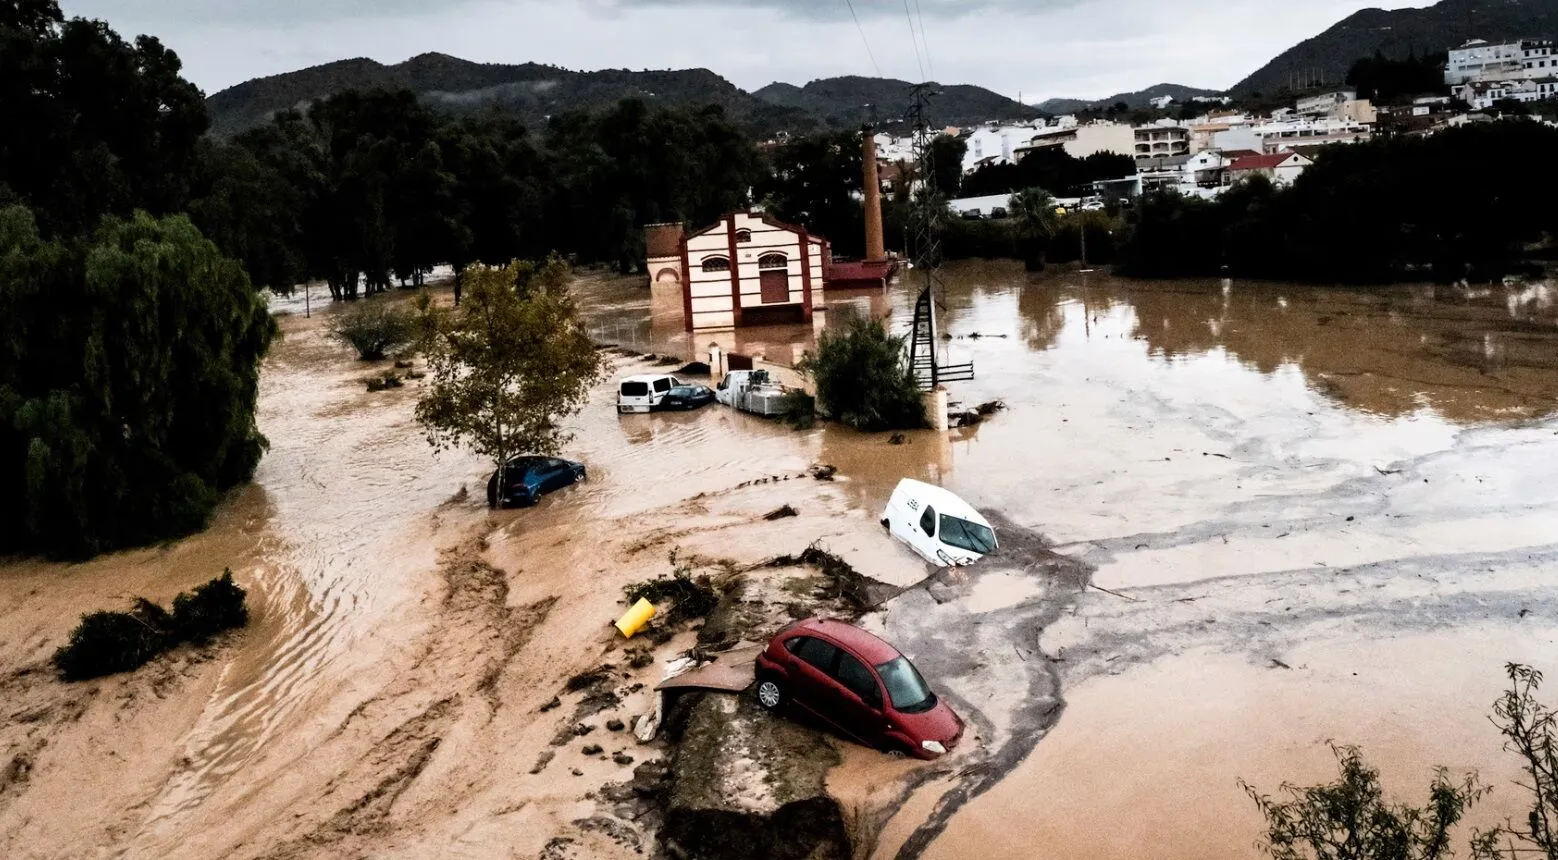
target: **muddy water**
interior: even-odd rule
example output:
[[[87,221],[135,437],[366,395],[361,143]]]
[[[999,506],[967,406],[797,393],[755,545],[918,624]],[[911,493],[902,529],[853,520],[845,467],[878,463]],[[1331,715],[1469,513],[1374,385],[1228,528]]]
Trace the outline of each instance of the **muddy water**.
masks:
[[[0,848],[26,856],[253,856],[297,834],[326,854],[346,832],[354,851],[389,850],[353,818],[310,832],[340,804],[339,785],[383,796],[398,744],[437,729],[447,756],[398,815],[415,826],[388,855],[505,856],[591,804],[549,775],[523,778],[554,729],[535,709],[611,641],[594,628],[615,605],[621,582],[660,572],[669,547],[752,560],[821,539],[867,575],[909,590],[869,620],[924,664],[976,727],[962,757],[916,777],[851,747],[833,785],[853,803],[880,856],[972,856],[1003,845],[1024,856],[1205,856],[1243,853],[1256,833],[1235,778],[1266,784],[1325,775],[1327,736],[1364,744],[1405,791],[1434,763],[1506,771],[1483,720],[1501,661],[1557,654],[1553,524],[1558,521],[1558,308],[1549,287],[1332,289],[1211,282],[1141,284],[1088,273],[1028,276],[1008,264],[967,264],[947,269],[942,359],[975,362],[977,379],[951,387],[955,401],[1005,400],[1010,408],[978,428],[908,435],[904,445],[830,426],[802,433],[716,407],[688,415],[616,416],[609,382],[571,423],[569,454],[590,464],[590,482],[527,511],[487,514],[481,500],[486,468],[472,455],[430,451],[410,416],[416,387],[368,395],[358,381],[367,372],[322,335],[331,307],[303,319],[301,297],[282,306],[285,336],[263,372],[259,422],[273,444],[250,489],[230,500],[207,533],[166,549],[125,555],[69,571],[75,590],[38,598],[57,566],[26,564],[0,568],[0,658],[19,666],[42,658],[76,611],[133,593],[164,599],[230,564],[256,595],[257,620],[225,663],[206,670],[157,714],[170,744],[147,742],[122,809],[74,836],[46,811],[69,793],[68,773],[36,773],[28,793],[0,811]],[[829,295],[817,325],[689,336],[680,327],[680,297],[625,279],[585,278],[580,303],[597,338],[686,360],[712,344],[786,364],[853,313],[910,324],[911,288]],[[943,484],[1025,534],[1044,534],[1109,590],[1082,593],[1052,566],[1011,558],[965,576],[938,577],[873,527],[892,485],[907,475]],[[473,533],[486,536],[490,562],[508,572],[511,608],[563,598],[515,668],[514,690],[477,685],[486,629],[440,599],[440,555]],[[762,478],[792,478],[817,461],[839,466],[839,482],[731,489]],[[800,502],[802,517],[754,529],[748,522],[782,502]],[[1076,826],[1128,818],[1162,827]],[[463,711],[427,699],[464,692]],[[610,768],[580,759],[587,781]],[[488,696],[492,713],[465,713]]]
[[[1557,653],[1558,584],[1552,580],[1558,500],[1558,298],[1549,284],[1470,288],[1417,286],[1356,290],[1218,281],[1143,284],[1095,273],[1024,274],[1010,265],[975,263],[948,268],[942,360],[975,362],[976,380],[951,386],[953,398],[969,404],[1001,397],[1011,408],[984,425],[938,437],[920,433],[901,449],[832,428],[822,435],[817,456],[840,467],[862,509],[877,510],[899,476],[931,479],[1058,542],[1062,551],[1095,567],[1094,582],[1113,593],[1090,590],[1043,636],[1019,630],[1012,636],[1057,658],[1066,709],[1051,737],[992,789],[952,814],[929,856],[970,856],[994,847],[1025,856],[1220,856],[1247,852],[1259,825],[1235,780],[1322,779],[1332,766],[1326,738],[1359,743],[1382,764],[1390,787],[1416,793],[1433,764],[1481,768],[1496,783],[1511,772],[1484,720],[1505,660],[1535,660]],[[1000,570],[932,603],[909,595],[888,607],[880,624],[934,666],[946,647],[977,647],[987,677],[1009,675],[1021,654],[923,629],[959,600],[971,618],[1040,601],[1045,588]],[[619,284],[602,289],[602,305],[640,323],[622,336],[640,348],[690,354],[673,299]],[[929,783],[883,823],[876,856],[913,856],[950,793],[942,779]],[[901,285],[883,292],[831,297],[821,328],[862,310],[910,326],[913,291]],[[759,330],[711,337],[727,350],[795,354],[814,340],[813,332]],[[857,762],[839,773],[839,791],[885,802]],[[968,707],[990,706],[989,735],[1014,711],[952,679]],[[1506,789],[1485,802],[1483,822],[1518,810],[1518,796]]]

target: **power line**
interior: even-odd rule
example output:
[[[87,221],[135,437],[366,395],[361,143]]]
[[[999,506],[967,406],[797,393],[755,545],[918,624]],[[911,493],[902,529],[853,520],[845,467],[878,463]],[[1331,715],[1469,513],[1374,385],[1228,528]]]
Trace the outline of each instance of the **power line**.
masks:
[[[884,77],[871,49],[870,45],[860,21],[853,7],[852,0],[845,0],[861,38],[864,46],[871,61],[878,77]]]
[[[926,67],[932,77],[934,76],[934,67],[929,49],[928,36],[926,32],[920,0],[914,0],[914,7],[919,26],[921,41],[924,46],[924,50]]]
[[[902,0],[911,36],[911,42],[919,69],[920,81],[924,81],[926,77],[925,67],[921,52],[913,16],[910,10],[909,0]]]

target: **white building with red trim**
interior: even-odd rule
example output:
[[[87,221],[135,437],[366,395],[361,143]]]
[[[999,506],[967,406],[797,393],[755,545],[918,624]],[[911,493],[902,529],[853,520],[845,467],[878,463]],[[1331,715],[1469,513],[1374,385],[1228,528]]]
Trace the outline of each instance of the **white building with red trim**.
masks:
[[[812,322],[814,298],[821,296],[824,262],[831,260],[827,240],[808,234],[805,228],[784,223],[758,213],[731,213],[715,224],[685,236],[680,243],[685,323],[688,331],[727,329],[744,326]]]

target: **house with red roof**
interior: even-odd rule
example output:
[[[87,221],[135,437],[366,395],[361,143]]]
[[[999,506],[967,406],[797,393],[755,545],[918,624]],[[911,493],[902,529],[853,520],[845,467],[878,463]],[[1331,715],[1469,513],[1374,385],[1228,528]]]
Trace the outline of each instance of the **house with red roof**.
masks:
[[[1290,185],[1309,166],[1313,163],[1311,159],[1297,152],[1288,151],[1269,154],[1252,154],[1237,158],[1228,166],[1228,174],[1233,182],[1257,175],[1263,176],[1275,185]]]

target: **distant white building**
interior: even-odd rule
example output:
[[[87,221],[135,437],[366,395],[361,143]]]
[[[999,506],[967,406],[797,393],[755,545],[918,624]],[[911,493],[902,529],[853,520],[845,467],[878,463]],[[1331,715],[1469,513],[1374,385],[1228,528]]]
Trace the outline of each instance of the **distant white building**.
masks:
[[[1372,138],[1373,131],[1371,125],[1350,120],[1334,119],[1290,120],[1272,121],[1256,125],[1251,129],[1260,139],[1260,151],[1267,154],[1287,151],[1300,150],[1329,144],[1366,142]]]
[[[1452,86],[1478,81],[1531,79],[1558,75],[1558,49],[1551,40],[1522,40],[1493,44],[1480,39],[1469,41],[1457,48],[1449,49],[1445,71],[1445,83]]]
[[[1018,146],[1027,143],[1036,134],[1033,125],[1018,124],[1014,125],[989,125],[981,127],[966,136],[967,150],[964,155],[963,172],[967,174],[987,165],[1012,163],[1016,160],[1015,151]]]
[[[1187,155],[1191,152],[1189,129],[1169,121],[1136,127],[1133,131],[1134,141],[1133,152],[1136,159],[1140,160],[1164,156]]]
[[[1040,129],[1025,143],[1014,148],[1014,155],[1019,159],[1032,152],[1050,148],[1061,148],[1074,158],[1085,158],[1090,155],[1108,152],[1129,156],[1135,152],[1135,136],[1132,126],[1102,121],[1082,125],[1056,128],[1047,127]]]
[[[1264,176],[1276,185],[1282,186],[1291,185],[1313,161],[1298,152],[1277,152],[1279,153],[1247,156],[1235,160],[1227,169],[1230,180],[1234,182],[1256,175]]]
[[[1161,110],[1167,108],[1176,101],[1171,95],[1164,95],[1149,99],[1149,104],[1152,108]]]

